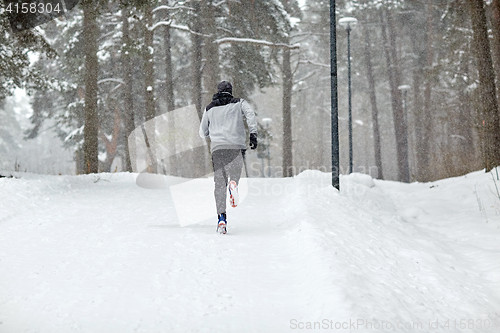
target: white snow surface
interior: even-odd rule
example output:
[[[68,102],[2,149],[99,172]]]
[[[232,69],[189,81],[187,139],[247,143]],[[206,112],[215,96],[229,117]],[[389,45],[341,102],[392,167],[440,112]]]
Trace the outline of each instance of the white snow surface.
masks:
[[[215,213],[212,221],[185,227],[179,226],[169,190],[146,190],[135,185],[137,174],[123,173],[74,176],[55,176],[15,173],[15,178],[0,178],[0,332],[286,332],[293,331],[392,332],[498,332],[500,321],[500,202],[491,173],[478,172],[432,183],[402,183],[374,180],[366,175],[355,174],[342,177],[340,193],[330,185],[331,175],[315,171],[306,171],[292,179],[248,179],[248,195],[238,208],[228,211],[228,235],[217,235]],[[214,179],[206,177],[197,186],[212,188]]]

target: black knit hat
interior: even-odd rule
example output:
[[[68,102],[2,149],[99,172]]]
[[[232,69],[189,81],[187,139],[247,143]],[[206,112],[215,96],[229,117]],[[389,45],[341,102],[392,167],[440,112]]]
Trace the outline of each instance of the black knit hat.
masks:
[[[222,92],[226,92],[232,94],[232,86],[230,82],[226,81],[222,81],[217,85],[217,89],[219,93]]]

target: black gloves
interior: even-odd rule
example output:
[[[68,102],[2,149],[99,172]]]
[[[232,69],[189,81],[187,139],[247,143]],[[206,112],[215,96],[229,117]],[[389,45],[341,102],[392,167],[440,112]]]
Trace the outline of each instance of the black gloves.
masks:
[[[253,150],[257,148],[257,133],[250,133],[250,148]]]

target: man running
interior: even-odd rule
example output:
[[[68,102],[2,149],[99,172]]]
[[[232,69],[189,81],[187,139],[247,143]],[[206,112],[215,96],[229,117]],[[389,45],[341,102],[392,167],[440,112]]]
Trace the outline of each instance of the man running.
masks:
[[[225,235],[227,222],[226,209],[227,188],[229,188],[230,196],[229,201],[232,207],[236,207],[238,203],[238,186],[243,164],[242,152],[246,151],[246,134],[244,122],[245,116],[250,134],[250,148],[254,150],[257,146],[257,124],[254,111],[246,100],[232,97],[232,84],[227,81],[221,81],[217,87],[218,92],[214,95],[211,103],[206,107],[201,121],[199,133],[202,138],[210,137],[215,187],[214,193],[218,217],[217,231]]]

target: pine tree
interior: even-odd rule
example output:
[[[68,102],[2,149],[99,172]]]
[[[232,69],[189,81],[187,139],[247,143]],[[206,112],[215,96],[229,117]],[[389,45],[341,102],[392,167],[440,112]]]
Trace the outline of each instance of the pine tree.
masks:
[[[48,86],[51,81],[36,68],[30,67],[29,52],[34,52],[43,54],[51,58],[55,58],[55,51],[40,34],[35,31],[27,30],[17,33],[12,33],[7,14],[7,12],[2,11],[5,5],[2,1],[0,7],[2,10],[0,14],[0,100],[12,94],[15,88],[23,88],[27,89],[29,93],[33,93],[35,88]]]

